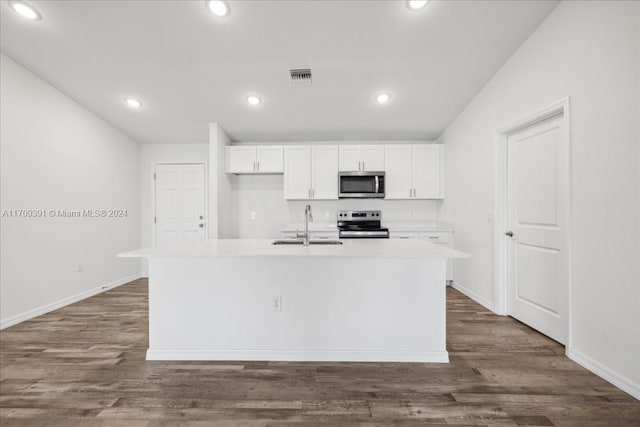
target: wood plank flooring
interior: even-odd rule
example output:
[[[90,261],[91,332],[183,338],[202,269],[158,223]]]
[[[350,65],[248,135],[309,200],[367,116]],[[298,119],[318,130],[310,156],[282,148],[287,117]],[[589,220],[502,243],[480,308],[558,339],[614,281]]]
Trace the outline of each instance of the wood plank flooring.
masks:
[[[406,425],[640,427],[640,402],[565,358],[563,347],[512,319],[494,315],[453,289],[447,290],[449,364],[208,362],[146,362],[147,332],[147,281],[139,280],[0,332],[0,426],[234,426],[238,425],[377,426]]]

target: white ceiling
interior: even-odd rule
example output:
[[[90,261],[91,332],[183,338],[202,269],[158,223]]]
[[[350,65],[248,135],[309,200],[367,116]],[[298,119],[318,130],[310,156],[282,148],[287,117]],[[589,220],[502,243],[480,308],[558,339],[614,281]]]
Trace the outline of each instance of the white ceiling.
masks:
[[[410,11],[402,1],[230,1],[231,15],[219,19],[207,11],[204,1],[71,1],[29,0],[43,15],[43,21],[29,22],[11,11],[6,1],[1,1],[1,50],[137,140],[144,143],[205,143],[208,139],[208,122],[218,121],[236,141],[250,141],[435,139],[556,5],[556,1],[435,1],[419,12]],[[288,68],[312,67],[314,84],[310,87],[292,87],[288,80]],[[390,91],[393,100],[385,106],[376,105],[373,99],[375,92]],[[140,98],[145,107],[134,112],[122,103],[126,96]],[[245,99],[248,94],[258,94],[264,101],[258,108],[248,106]]]

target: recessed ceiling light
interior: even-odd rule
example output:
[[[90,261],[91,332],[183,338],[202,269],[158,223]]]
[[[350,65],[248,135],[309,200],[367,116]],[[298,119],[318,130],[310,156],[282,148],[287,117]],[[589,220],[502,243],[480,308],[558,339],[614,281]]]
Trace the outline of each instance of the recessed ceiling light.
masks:
[[[262,102],[260,98],[252,95],[247,97],[247,101],[250,105],[254,105],[254,106],[259,104]]]
[[[382,104],[388,103],[390,99],[390,95],[387,93],[381,93],[377,95],[376,95],[375,99],[377,103]]]
[[[407,6],[412,10],[417,10],[421,9],[426,6],[429,2],[429,0],[407,0]]]
[[[219,17],[224,17],[228,15],[230,10],[229,6],[227,2],[223,0],[207,0],[206,5],[210,12]]]
[[[39,12],[32,6],[24,2],[20,1],[11,1],[9,4],[14,11],[23,17],[30,20],[40,20],[41,16]]]
[[[132,98],[126,98],[124,101],[130,108],[137,109],[141,107],[142,107],[142,102],[139,101],[139,100]]]

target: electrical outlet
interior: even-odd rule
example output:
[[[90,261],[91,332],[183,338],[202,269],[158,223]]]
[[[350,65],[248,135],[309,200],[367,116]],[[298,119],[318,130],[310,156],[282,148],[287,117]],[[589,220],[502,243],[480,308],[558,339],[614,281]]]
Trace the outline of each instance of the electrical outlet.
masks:
[[[282,310],[282,296],[273,296],[272,301],[272,310],[275,312],[281,312]]]
[[[493,212],[488,212],[487,215],[487,222],[489,223],[493,223]]]
[[[256,212],[254,211],[253,210],[250,214],[250,216],[251,220],[255,220],[256,218]]]
[[[81,273],[79,272],[83,272],[83,263],[80,262],[76,264],[76,272]]]

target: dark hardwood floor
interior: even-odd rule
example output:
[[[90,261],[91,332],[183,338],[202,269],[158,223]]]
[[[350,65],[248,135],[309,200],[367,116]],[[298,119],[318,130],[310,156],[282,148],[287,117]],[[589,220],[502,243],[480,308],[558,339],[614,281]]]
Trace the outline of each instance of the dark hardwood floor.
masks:
[[[381,426],[404,425],[570,426],[591,427],[640,426],[640,402],[565,358],[563,347],[512,319],[496,316],[456,291],[448,289],[448,347],[451,364],[380,363],[163,362],[145,362],[147,340],[147,281],[139,280],[0,332],[0,426],[135,426],[334,425],[339,426],[356,425]]]

